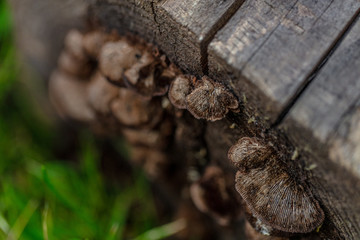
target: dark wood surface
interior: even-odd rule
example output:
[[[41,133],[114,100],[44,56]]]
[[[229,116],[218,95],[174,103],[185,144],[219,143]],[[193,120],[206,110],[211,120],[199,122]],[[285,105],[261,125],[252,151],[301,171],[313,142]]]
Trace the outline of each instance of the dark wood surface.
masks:
[[[251,134],[256,135],[268,132],[273,132],[282,136],[283,141],[287,141],[298,158],[304,163],[303,168],[308,174],[308,181],[326,213],[326,222],[319,232],[323,239],[360,239],[360,41],[359,0],[325,0],[321,1],[303,0],[248,0],[244,1],[230,0],[185,1],[165,0],[130,0],[66,1],[55,1],[51,4],[44,0],[29,4],[22,0],[12,0],[20,50],[46,77],[55,65],[65,32],[72,27],[83,27],[89,17],[97,19],[109,29],[116,29],[122,34],[132,32],[157,45],[167,56],[187,73],[199,76],[207,73],[217,81],[223,81],[241,100],[243,108],[240,114],[229,114],[227,119],[207,125],[205,139],[209,148],[211,161],[232,172],[226,158],[227,149],[240,137]],[[45,7],[48,13],[42,14]],[[83,10],[89,6],[89,11]]]

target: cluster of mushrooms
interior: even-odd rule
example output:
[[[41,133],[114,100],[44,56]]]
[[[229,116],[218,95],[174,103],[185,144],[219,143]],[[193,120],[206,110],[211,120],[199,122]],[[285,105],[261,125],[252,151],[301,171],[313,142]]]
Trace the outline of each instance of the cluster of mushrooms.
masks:
[[[193,76],[184,74],[152,45],[135,36],[123,36],[98,30],[82,33],[77,30],[70,30],[65,39],[65,46],[58,60],[58,66],[51,76],[49,84],[49,93],[52,103],[62,117],[88,124],[96,133],[104,133],[124,136],[130,145],[133,161],[144,167],[146,173],[153,178],[159,178],[171,161],[171,157],[167,152],[172,136],[181,135],[181,119],[186,109],[194,118],[215,121],[223,119],[229,111],[239,112],[239,102],[237,97],[223,85],[205,76],[199,79]],[[201,177],[194,180],[189,189],[189,194],[194,204],[200,211],[213,217],[219,225],[225,226],[240,216],[239,205],[244,204],[250,224],[259,232],[265,235],[277,235],[284,236],[311,232],[321,225],[324,219],[324,213],[306,185],[302,184],[290,175],[281,155],[270,143],[258,138],[243,137],[228,151],[228,157],[237,171],[235,184],[238,195],[234,188],[234,180],[227,178],[220,167],[212,165],[206,167]],[[246,224],[248,231],[252,237],[257,234]]]

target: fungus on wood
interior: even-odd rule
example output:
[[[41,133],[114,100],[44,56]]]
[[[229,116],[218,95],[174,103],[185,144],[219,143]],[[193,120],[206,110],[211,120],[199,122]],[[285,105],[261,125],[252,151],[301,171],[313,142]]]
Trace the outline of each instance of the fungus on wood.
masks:
[[[324,218],[324,214],[318,202],[304,183],[299,183],[298,180],[289,174],[289,170],[282,157],[277,151],[268,144],[257,138],[250,138],[246,137],[241,139],[229,149],[228,157],[238,169],[236,176],[236,189],[243,198],[252,214],[261,224],[263,233],[267,234],[271,234],[273,229],[287,233],[307,233],[312,231],[322,224]]]
[[[220,225],[225,226],[229,225],[232,221],[238,218],[241,212],[240,207],[241,205],[237,198],[234,194],[230,185],[225,176],[225,174],[222,169],[216,166],[208,166],[205,170],[205,172],[201,179],[191,185],[190,190],[190,195],[196,207],[201,211],[208,214],[214,218]]]
[[[215,82],[211,79],[205,76],[202,79],[195,82],[194,90],[186,97],[186,102],[187,108],[194,117],[198,119],[205,119],[211,121],[221,120],[227,114],[229,110],[236,110],[239,106],[237,98],[228,90],[222,84]]]

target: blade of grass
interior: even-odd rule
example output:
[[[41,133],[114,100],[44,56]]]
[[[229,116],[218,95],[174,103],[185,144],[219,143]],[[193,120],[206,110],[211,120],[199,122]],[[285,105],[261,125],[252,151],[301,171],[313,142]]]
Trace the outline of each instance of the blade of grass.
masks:
[[[44,240],[48,240],[49,239],[48,234],[48,225],[47,223],[48,219],[47,219],[48,217],[49,207],[48,203],[46,203],[43,210],[42,215],[42,228]]]
[[[9,240],[14,240],[19,239],[23,231],[31,218],[38,207],[39,203],[37,201],[33,200],[29,200],[28,204],[27,204],[22,212],[10,230],[10,231],[7,238]]]
[[[0,214],[0,228],[2,232],[6,234],[7,233],[9,232],[10,228],[10,226],[6,220],[3,216],[4,215]]]
[[[134,239],[135,240],[159,240],[170,236],[181,231],[181,230],[185,229],[186,225],[186,221],[184,219],[180,219],[170,223],[166,224],[162,226],[154,228],[148,231],[147,231]]]

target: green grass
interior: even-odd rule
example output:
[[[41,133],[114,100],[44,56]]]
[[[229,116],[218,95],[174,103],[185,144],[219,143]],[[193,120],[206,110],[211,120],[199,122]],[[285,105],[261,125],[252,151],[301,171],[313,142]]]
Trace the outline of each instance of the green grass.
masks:
[[[132,183],[125,184],[109,182],[100,170],[100,155],[96,138],[90,133],[84,130],[79,136],[80,147],[75,152],[75,160],[58,159],[54,153],[54,145],[62,141],[59,132],[49,121],[38,114],[18,79],[17,74],[20,70],[16,63],[8,8],[4,1],[0,0],[0,239],[46,239],[104,239],[108,240],[117,239],[163,239],[182,229],[184,224],[181,220],[158,227],[158,223],[148,183],[141,172],[135,172]]]

